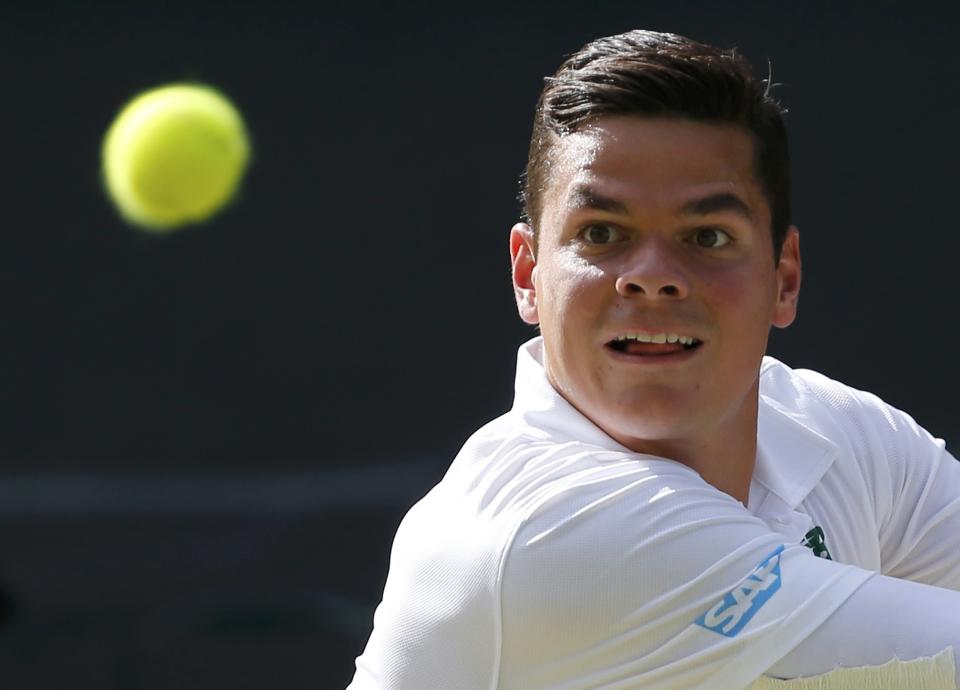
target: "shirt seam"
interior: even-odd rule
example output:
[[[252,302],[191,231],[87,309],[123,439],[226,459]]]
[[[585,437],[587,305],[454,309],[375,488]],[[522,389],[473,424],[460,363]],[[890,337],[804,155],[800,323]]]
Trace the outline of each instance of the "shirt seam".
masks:
[[[502,591],[506,561],[517,534],[529,515],[525,513],[521,519],[516,520],[503,546],[500,556],[497,573],[494,611],[496,640],[495,641],[495,655],[493,672],[489,690],[497,690],[500,686],[500,678],[502,667],[502,657],[504,636],[503,627],[503,608]]]
[[[502,593],[506,563],[508,559],[517,535],[521,529],[531,518],[547,501],[550,497],[543,497],[528,508],[514,523],[502,549],[497,573],[495,599],[496,604],[494,608],[496,638],[495,643],[496,653],[491,685],[488,690],[499,690],[502,667],[502,654],[504,637],[503,626],[503,604]]]

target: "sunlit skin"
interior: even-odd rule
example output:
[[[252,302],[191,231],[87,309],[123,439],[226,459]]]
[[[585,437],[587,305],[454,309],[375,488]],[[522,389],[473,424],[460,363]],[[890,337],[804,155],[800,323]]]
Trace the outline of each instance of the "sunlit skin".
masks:
[[[538,238],[524,222],[513,226],[510,237],[515,295],[522,320],[539,326],[544,340],[545,370],[552,385],[576,408],[619,443],[635,451],[680,461],[696,471],[708,482],[746,505],[756,452],[759,368],[771,326],[786,327],[795,319],[801,271],[797,229],[790,227],[779,261],[775,262],[770,226],[770,207],[754,171],[754,144],[750,133],[738,126],[709,124],[681,118],[604,117],[561,138],[553,149],[551,171],[546,183]],[[610,344],[619,334],[673,333],[695,338],[699,344],[635,344],[623,353]]]

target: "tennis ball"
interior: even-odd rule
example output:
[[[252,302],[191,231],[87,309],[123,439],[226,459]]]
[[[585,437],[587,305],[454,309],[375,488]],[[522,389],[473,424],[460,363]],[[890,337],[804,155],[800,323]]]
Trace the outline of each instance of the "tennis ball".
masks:
[[[241,181],[250,157],[250,146],[242,117],[230,101],[216,90],[206,85],[183,83],[168,85],[149,90],[137,96],[122,109],[106,133],[102,147],[103,175],[107,191],[122,216],[130,222],[146,229],[163,231],[206,220],[231,200]]]

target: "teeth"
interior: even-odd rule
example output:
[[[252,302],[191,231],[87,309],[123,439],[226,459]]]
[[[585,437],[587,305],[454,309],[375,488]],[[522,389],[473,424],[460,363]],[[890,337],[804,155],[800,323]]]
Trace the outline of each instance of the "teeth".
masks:
[[[655,343],[680,343],[684,345],[692,345],[696,340],[692,337],[679,335],[674,333],[659,333],[655,334],[633,333],[618,335],[616,340],[621,342],[626,341],[631,341]]]

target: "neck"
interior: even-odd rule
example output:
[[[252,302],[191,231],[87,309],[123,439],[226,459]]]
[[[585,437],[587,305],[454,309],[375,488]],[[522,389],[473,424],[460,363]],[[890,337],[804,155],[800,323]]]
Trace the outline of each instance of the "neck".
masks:
[[[681,462],[697,472],[703,480],[747,506],[748,502],[750,485],[755,465],[756,453],[756,438],[755,433],[750,439],[738,444],[725,443],[722,450],[711,450],[705,446],[692,448],[687,452],[683,449],[678,449],[672,453]]]
[[[747,396],[738,410],[723,419],[714,427],[695,437],[654,440],[614,437],[618,442],[634,451],[674,460],[686,465],[698,473],[704,481],[734,498],[746,506],[748,502],[750,485],[756,461],[757,442],[758,392],[756,387]]]

